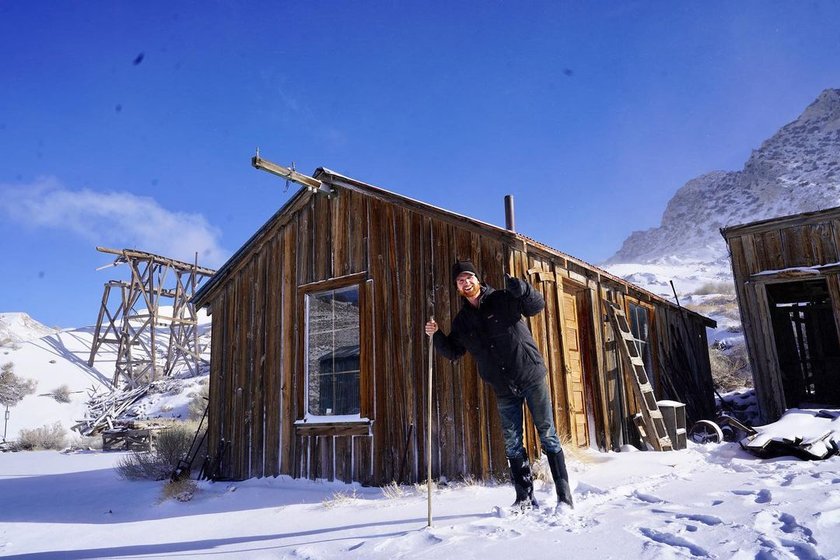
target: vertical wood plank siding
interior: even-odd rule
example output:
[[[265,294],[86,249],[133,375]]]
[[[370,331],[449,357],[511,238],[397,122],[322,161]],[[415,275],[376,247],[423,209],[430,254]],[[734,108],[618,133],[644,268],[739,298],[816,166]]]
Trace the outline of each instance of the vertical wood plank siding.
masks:
[[[767,296],[767,278],[753,276],[758,273],[777,272],[788,268],[830,266],[813,278],[826,278],[832,302],[835,323],[840,333],[840,292],[837,288],[837,269],[830,267],[840,260],[840,208],[778,218],[724,229],[722,233],[729,247],[737,298],[758,401],[764,422],[777,420],[789,406],[785,398]],[[794,276],[786,281],[797,281]]]
[[[617,382],[618,368],[600,300],[627,288],[612,281],[602,284],[599,274],[556,254],[517,243],[497,231],[489,232],[408,203],[404,205],[351,188],[337,188],[338,195],[330,198],[301,192],[289,209],[264,227],[203,303],[212,309],[212,351],[208,441],[216,477],[233,479],[285,475],[380,484],[396,481],[410,483],[424,480],[426,461],[431,460],[434,477],[506,477],[507,466],[493,391],[480,380],[471,356],[452,362],[435,355],[431,433],[434,455],[426,458],[428,342],[422,328],[431,312],[447,332],[461,303],[449,274],[455,258],[472,258],[485,282],[502,289],[506,271],[526,279],[546,298],[546,311],[527,320],[549,368],[549,386],[555,402],[555,415],[561,436],[570,437],[562,313],[564,282],[571,282],[578,294],[582,348],[587,354],[583,368],[596,430],[589,435],[590,443],[609,450],[622,442],[621,431],[632,410],[616,404],[627,397]],[[304,296],[314,283],[355,275],[361,281],[360,415],[371,420],[369,436],[356,431],[302,429],[294,423],[305,416]],[[689,348],[686,358],[701,378],[704,329],[702,320],[683,320],[683,311],[668,309],[656,329],[673,327]],[[678,344],[670,333],[659,333],[660,361]],[[538,458],[540,443],[529,422],[526,440],[530,456]]]

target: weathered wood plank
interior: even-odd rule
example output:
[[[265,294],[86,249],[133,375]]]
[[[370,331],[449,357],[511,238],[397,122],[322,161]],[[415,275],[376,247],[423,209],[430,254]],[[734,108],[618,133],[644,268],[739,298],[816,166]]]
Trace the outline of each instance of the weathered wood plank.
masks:
[[[370,270],[368,259],[368,240],[369,236],[368,229],[369,224],[368,199],[357,193],[350,191],[345,193],[350,200],[349,207],[350,216],[348,221],[350,230],[349,235],[349,260],[350,264],[349,273],[366,272]]]
[[[268,245],[260,251],[255,265],[254,277],[252,325],[251,329],[252,333],[251,353],[253,380],[250,393],[253,401],[252,424],[252,441],[251,476],[265,477],[264,455],[265,447],[265,436],[264,432],[265,416],[265,348],[266,344],[265,313],[266,306],[265,291],[267,283],[267,257]]]
[[[457,378],[461,373],[460,362],[451,362],[434,353],[434,373],[432,395],[433,407],[431,423],[432,453],[432,477],[439,477],[442,472],[447,472],[444,463],[445,454],[448,450],[447,425],[445,418],[452,406],[452,393],[446,389],[450,386],[453,377]],[[450,277],[451,267],[455,259],[454,250],[450,243],[449,230],[446,224],[432,220],[433,260],[433,268],[436,284],[435,313],[436,321],[444,332],[449,333],[451,329],[451,322],[460,304]],[[422,441],[426,442],[428,422],[423,422]],[[425,480],[425,472],[420,478]]]
[[[486,476],[492,476],[500,478],[507,476],[508,466],[502,436],[501,422],[494,391],[491,387],[479,379],[474,362],[469,372],[474,376],[480,392],[483,412],[482,417],[482,439],[485,443],[486,449],[481,450],[487,464],[482,466],[487,472]],[[481,242],[481,255],[482,269],[489,278],[493,278],[495,282],[501,282],[509,264],[508,255],[511,251],[498,240],[482,237]]]
[[[224,428],[227,417],[225,415],[225,406],[227,399],[225,370],[227,342],[225,336],[227,308],[225,304],[225,293],[224,289],[217,299],[217,308],[213,310],[211,329],[211,361],[209,389],[208,394],[209,398],[207,416],[207,434],[208,455],[211,460],[211,465],[217,459],[216,455],[225,434]],[[207,473],[211,475],[216,473]]]
[[[267,245],[266,282],[265,353],[264,375],[265,383],[264,415],[265,429],[265,447],[264,454],[265,476],[278,476],[280,472],[280,464],[281,426],[284,421],[280,414],[280,405],[281,399],[280,388],[281,378],[283,374],[281,360],[281,307],[282,245],[286,231],[279,231]]]
[[[562,296],[558,297],[561,292],[560,283],[555,275],[556,263],[548,262],[545,269],[552,273],[552,279],[543,282],[544,288],[543,292],[546,303],[545,309],[547,334],[547,348],[544,354],[548,371],[549,390],[554,408],[554,418],[558,435],[563,439],[570,437],[571,433],[568,416],[563,412],[569,410],[565,384],[564,349],[565,340],[562,331]]]
[[[315,280],[314,275],[314,268],[313,247],[315,242],[313,237],[314,233],[314,228],[312,224],[312,202],[301,209],[297,217],[297,240],[298,244],[296,248],[297,264],[296,262],[297,285],[302,285],[307,284]]]
[[[383,210],[380,204],[371,203],[369,215],[370,222],[369,229],[370,272],[373,280],[373,322],[377,326],[373,348],[374,371],[376,372],[376,383],[374,387],[374,403],[376,419],[373,436],[374,462],[373,468],[374,478],[387,480],[389,472],[387,467],[389,458],[377,451],[387,448],[390,441],[390,432],[389,417],[392,413],[393,403],[388,392],[389,375],[387,371],[388,363],[387,335],[390,328],[390,316],[388,312],[387,285],[391,279],[386,276],[385,261],[387,254],[386,239],[383,230]]]
[[[352,473],[352,454],[351,435],[338,435],[333,439],[334,459],[334,479],[342,482],[349,483],[353,482]]]
[[[811,247],[807,240],[806,234],[803,226],[786,229],[781,232],[784,261],[786,267],[792,267],[805,266],[812,261],[813,256]],[[743,239],[746,247],[749,241],[752,241],[752,237]],[[750,263],[754,270],[756,267]]]
[[[313,217],[313,230],[312,234],[314,271],[313,281],[324,280],[334,276],[332,268],[333,261],[332,230],[333,226],[331,217],[332,211],[332,201],[324,196],[316,196],[314,200]]]
[[[299,307],[296,280],[296,252],[298,233],[297,227],[287,227],[282,238],[280,261],[280,313],[281,317],[280,332],[281,345],[280,349],[279,388],[279,406],[280,416],[278,421],[280,425],[279,460],[280,473],[294,475],[294,466],[295,446],[298,439],[294,437],[293,422],[301,416],[300,409],[296,406],[297,395],[295,379],[299,379],[302,373],[297,366],[302,360],[297,353],[301,329],[297,312]]]
[[[338,191],[338,196],[331,199],[332,205],[331,221],[332,261],[331,265],[332,271],[332,276],[345,276],[351,272],[350,253],[349,245],[350,247],[349,222],[351,221],[349,205],[350,201],[348,196],[343,196],[349,191]]]

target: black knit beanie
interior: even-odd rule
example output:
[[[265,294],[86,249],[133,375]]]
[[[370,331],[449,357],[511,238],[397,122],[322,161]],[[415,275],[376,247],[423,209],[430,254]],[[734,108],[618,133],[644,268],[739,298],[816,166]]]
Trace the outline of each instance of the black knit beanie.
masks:
[[[471,261],[467,260],[465,261],[456,261],[452,268],[452,279],[453,283],[455,283],[459,275],[464,272],[469,272],[473,274],[478,277],[475,267]]]

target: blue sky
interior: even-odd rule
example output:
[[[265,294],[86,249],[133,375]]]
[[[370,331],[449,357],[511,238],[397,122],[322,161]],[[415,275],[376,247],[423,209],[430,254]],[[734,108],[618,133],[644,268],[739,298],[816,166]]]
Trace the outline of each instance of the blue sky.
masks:
[[[231,2],[57,2],[0,0],[0,311],[23,311],[52,327],[93,325],[105,282],[120,275],[121,268],[95,271],[112,260],[94,247],[135,248],[190,261],[197,250],[202,265],[217,268],[291,196],[283,181],[249,166],[257,146],[263,157],[309,174],[321,166],[432,204],[503,226],[503,195],[514,194],[518,231],[595,264],[611,256],[631,231],[657,226],[668,199],[687,181],[707,171],[740,169],[752,149],[798,115],[823,89],[840,85],[840,3],[771,1],[643,2]]]

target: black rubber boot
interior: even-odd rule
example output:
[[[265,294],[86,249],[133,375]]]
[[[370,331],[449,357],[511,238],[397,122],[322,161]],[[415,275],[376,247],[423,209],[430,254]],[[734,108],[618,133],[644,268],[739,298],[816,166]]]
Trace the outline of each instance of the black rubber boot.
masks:
[[[513,505],[522,509],[528,509],[538,507],[538,504],[533,495],[533,482],[531,470],[527,457],[520,458],[508,458],[511,474],[511,479],[514,485],[516,493],[516,499]]]
[[[568,474],[566,468],[562,449],[556,453],[547,455],[549,465],[555,485],[558,502],[558,504],[565,504],[572,508],[574,507],[571,489],[569,483]]]

